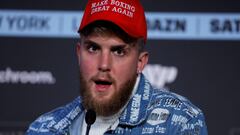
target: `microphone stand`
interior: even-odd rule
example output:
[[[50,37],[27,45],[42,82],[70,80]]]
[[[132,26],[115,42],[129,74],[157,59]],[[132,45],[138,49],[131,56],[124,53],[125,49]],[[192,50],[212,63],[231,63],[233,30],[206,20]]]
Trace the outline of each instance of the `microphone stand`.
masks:
[[[89,130],[90,132],[91,125],[87,125],[86,134],[84,135],[89,135]]]

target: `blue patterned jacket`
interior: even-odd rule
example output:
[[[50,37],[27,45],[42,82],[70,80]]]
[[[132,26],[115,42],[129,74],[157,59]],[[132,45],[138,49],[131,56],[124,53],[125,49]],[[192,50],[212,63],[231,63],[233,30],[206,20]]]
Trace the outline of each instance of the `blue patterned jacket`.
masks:
[[[207,135],[207,128],[202,111],[195,106],[188,100],[181,96],[169,91],[158,89],[154,89],[149,82],[142,74],[141,77],[138,88],[134,96],[130,100],[128,104],[119,118],[119,123],[116,129],[107,131],[104,135],[170,135]],[[69,128],[73,121],[80,116],[84,109],[81,103],[81,98],[79,97],[70,103],[62,107],[56,109],[39,117],[37,120],[32,123],[26,133],[28,135],[65,135],[69,134]]]

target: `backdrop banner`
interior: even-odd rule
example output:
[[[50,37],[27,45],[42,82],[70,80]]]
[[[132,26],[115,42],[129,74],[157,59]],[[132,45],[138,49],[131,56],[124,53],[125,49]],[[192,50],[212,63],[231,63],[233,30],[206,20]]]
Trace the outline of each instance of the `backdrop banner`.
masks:
[[[191,100],[195,105],[202,109],[205,115],[209,133],[209,135],[240,135],[240,104],[239,100],[240,94],[240,10],[240,2],[230,2],[214,1],[210,2],[200,1],[193,2],[189,0],[184,4],[176,0],[171,2],[163,1],[142,1],[145,8],[148,28],[148,39],[146,48],[150,53],[150,58],[149,63],[143,72],[153,85],[155,87],[164,88],[184,96]],[[50,111],[69,102],[79,95],[79,69],[76,54],[76,44],[79,39],[77,31],[82,15],[86,1],[79,0],[69,1],[60,0],[57,2],[37,1],[29,0],[25,2],[14,0],[10,2],[4,0],[0,6],[0,105],[1,109],[0,114],[0,135],[23,135],[30,123],[42,114]]]

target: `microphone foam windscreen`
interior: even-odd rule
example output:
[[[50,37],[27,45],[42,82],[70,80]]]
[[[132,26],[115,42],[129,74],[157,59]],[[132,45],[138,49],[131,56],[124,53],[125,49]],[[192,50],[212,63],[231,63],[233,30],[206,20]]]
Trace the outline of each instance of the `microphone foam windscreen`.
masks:
[[[85,118],[85,122],[88,124],[86,125],[90,125],[94,123],[96,119],[96,114],[94,110],[90,109],[88,110],[87,110]]]

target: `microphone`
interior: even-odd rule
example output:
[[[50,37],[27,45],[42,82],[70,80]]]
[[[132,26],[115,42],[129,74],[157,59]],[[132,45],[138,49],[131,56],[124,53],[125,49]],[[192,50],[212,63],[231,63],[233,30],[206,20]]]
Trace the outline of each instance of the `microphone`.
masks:
[[[96,118],[96,114],[94,110],[90,109],[88,110],[87,110],[85,118],[85,123],[86,121],[87,125],[86,135],[89,135],[90,128],[93,123],[95,122]]]

